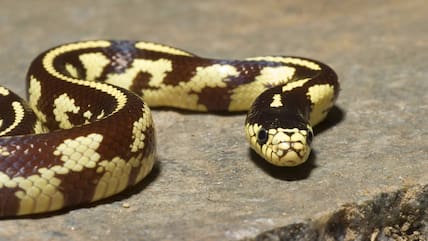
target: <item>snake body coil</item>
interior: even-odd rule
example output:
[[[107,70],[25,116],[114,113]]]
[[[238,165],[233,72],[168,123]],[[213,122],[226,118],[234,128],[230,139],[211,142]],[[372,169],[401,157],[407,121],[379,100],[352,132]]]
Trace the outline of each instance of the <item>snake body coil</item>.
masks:
[[[217,60],[202,58],[181,50],[148,42],[118,41],[87,41],[62,45],[51,49],[39,55],[32,63],[27,74],[28,106],[8,89],[0,87],[0,102],[3,106],[0,115],[0,161],[0,217],[45,212],[101,199],[117,193],[143,179],[152,169],[155,153],[154,127],[148,106],[168,106],[199,111],[236,111],[249,110],[245,126],[246,134],[252,148],[269,162],[281,166],[295,166],[305,161],[309,154],[312,135],[312,126],[324,119],[337,96],[339,88],[336,75],[332,69],[318,61],[297,57],[259,57],[242,60]]]

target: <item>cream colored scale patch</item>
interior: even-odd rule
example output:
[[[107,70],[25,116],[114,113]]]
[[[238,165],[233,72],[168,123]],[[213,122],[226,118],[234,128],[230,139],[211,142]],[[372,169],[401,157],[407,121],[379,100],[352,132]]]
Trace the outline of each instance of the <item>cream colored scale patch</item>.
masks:
[[[310,119],[311,125],[315,125],[317,124],[325,118],[327,114],[327,110],[328,110],[333,106],[334,90],[334,86],[327,84],[323,84],[325,85],[316,85],[309,88],[307,94],[309,97],[314,106],[312,111],[310,115]]]
[[[56,156],[61,156],[61,159],[64,163],[63,167],[67,169],[72,171],[79,172],[84,168],[94,168],[99,160],[100,158],[100,154],[96,152],[100,144],[103,139],[103,136],[99,134],[91,134],[85,137],[79,137],[75,139],[68,139],[64,141],[61,145],[59,145],[53,154]]]
[[[51,210],[55,210],[63,207],[64,199],[63,195],[58,188],[61,183],[60,179],[56,178],[55,175],[63,175],[67,174],[71,171],[81,171],[84,167],[93,169],[100,158],[100,154],[96,152],[103,138],[100,134],[93,133],[85,137],[79,137],[75,139],[67,139],[57,147],[53,154],[57,156],[61,156],[60,159],[64,162],[63,165],[56,165],[49,168],[41,168],[37,170],[39,174],[37,174],[27,177],[15,177],[11,178],[3,172],[0,172],[0,189],[4,186],[8,188],[21,188],[14,195],[20,199],[20,204],[18,214],[22,214],[43,212]],[[1,152],[6,154],[6,151]]]
[[[292,90],[298,87],[300,87],[304,85],[304,84],[310,80],[311,79],[300,79],[302,80],[298,80],[290,83],[282,87],[282,91],[285,92],[291,91]]]
[[[83,65],[86,71],[86,80],[91,81],[92,81],[99,77],[102,73],[104,69],[110,62],[110,61],[106,56],[101,53],[86,53],[88,54],[83,54],[79,56],[79,59]]]
[[[37,120],[35,124],[33,129],[34,131],[34,133],[38,134],[43,133],[47,133],[48,131],[48,130],[43,124],[40,120]]]
[[[175,55],[187,56],[191,56],[193,55],[189,53],[178,49],[167,46],[162,45],[154,43],[148,42],[139,42],[135,44],[135,47],[143,50],[147,50],[152,51],[164,53]]]
[[[133,168],[140,167],[140,170],[136,178],[136,182],[138,182],[149,173],[153,166],[154,162],[154,153],[144,157],[140,154],[135,157],[133,157],[128,161],[118,157],[113,158],[112,161],[104,160],[99,163],[97,168],[97,172],[104,173],[96,187],[94,196],[92,201],[98,200],[104,197],[110,196],[121,191],[125,189],[128,184],[130,174]]]
[[[65,69],[71,77],[76,78],[78,78],[78,72],[76,68],[71,64],[67,63],[66,65],[65,63]]]
[[[9,127],[4,130],[0,132],[0,136],[6,135],[9,132],[16,128],[22,121],[24,117],[24,107],[18,102],[16,101],[11,103],[14,113],[14,121]],[[0,127],[1,125],[3,123],[0,123]]]
[[[281,95],[280,94],[276,94],[273,96],[273,100],[271,104],[270,103],[270,107],[276,108],[279,107],[283,106],[281,99]]]
[[[0,87],[0,95],[6,96],[9,95],[9,90],[1,86]]]
[[[59,208],[63,206],[63,196],[57,189],[60,181],[52,176],[45,175],[42,170],[39,170],[40,175],[34,175],[26,178],[22,177],[15,177],[11,178],[3,172],[0,172],[0,188],[6,187],[7,188],[16,188],[18,187],[23,190],[15,192],[15,196],[20,199],[18,214],[25,214],[35,212],[41,212]]]
[[[41,111],[39,109],[37,105],[39,100],[41,96],[41,85],[40,81],[35,78],[34,76],[30,76],[29,87],[29,91],[28,89],[29,95],[29,100],[28,102],[30,106],[35,113],[37,117],[42,123],[46,123],[46,115]]]
[[[73,125],[69,120],[68,114],[66,113],[72,113],[77,114],[81,108],[75,105],[75,100],[71,98],[65,93],[57,97],[54,101],[54,107],[53,112],[55,116],[55,120],[59,123],[59,127],[63,129],[68,129],[73,127]]]
[[[10,154],[10,153],[6,147],[0,147],[0,156],[9,156]]]
[[[133,142],[130,147],[131,151],[132,152],[136,152],[144,149],[145,143],[144,141],[146,137],[144,134],[147,129],[148,128],[153,124],[150,112],[150,110],[147,105],[142,109],[142,110],[144,114],[141,118],[133,123],[132,136]]]
[[[68,113],[71,113],[78,114],[81,109],[80,107],[75,104],[75,99],[69,97],[67,93],[63,93],[63,94],[57,97],[54,101],[54,106],[53,113],[55,117],[55,119],[58,123],[60,128],[64,129],[68,129],[74,127],[73,123],[70,122],[69,118]],[[89,121],[93,114],[91,111],[88,110],[82,113],[82,117],[85,119],[85,123],[89,123]],[[98,116],[97,119],[101,119]]]
[[[212,88],[216,87],[225,88],[226,86],[226,81],[231,77],[236,77],[240,74],[235,67],[230,65],[222,65],[216,64],[211,66],[205,67],[197,67],[195,76],[191,78],[191,79],[185,86],[190,89],[194,92],[200,93],[203,88],[208,87]]]

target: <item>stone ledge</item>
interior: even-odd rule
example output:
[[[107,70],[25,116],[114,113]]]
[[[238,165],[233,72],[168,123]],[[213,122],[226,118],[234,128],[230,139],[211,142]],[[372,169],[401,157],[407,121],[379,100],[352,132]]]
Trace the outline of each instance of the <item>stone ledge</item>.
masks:
[[[345,205],[341,208],[333,213],[307,222],[292,224],[263,233],[254,238],[241,240],[244,241],[276,241],[280,240],[297,241],[330,240],[360,240],[383,241],[398,240],[421,241],[427,240],[428,234],[428,214],[426,211],[428,208],[428,185],[424,186],[417,185],[412,187],[399,190],[395,192],[386,193],[382,193],[378,195],[373,199],[360,204],[353,204]]]

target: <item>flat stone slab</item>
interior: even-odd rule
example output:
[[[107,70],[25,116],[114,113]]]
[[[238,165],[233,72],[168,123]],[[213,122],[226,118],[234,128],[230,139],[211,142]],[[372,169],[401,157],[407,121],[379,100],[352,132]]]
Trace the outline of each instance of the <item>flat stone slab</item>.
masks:
[[[240,58],[261,55],[294,55],[314,58],[331,65],[338,73],[342,88],[337,105],[324,124],[317,127],[313,146],[314,152],[307,163],[297,168],[274,168],[266,164],[250,151],[244,137],[243,126],[245,114],[210,114],[179,112],[167,109],[154,110],[158,148],[156,168],[143,183],[117,196],[91,205],[55,213],[0,221],[0,240],[257,240],[310,240],[317,237],[321,240],[383,240],[392,240],[396,237],[414,238],[427,236],[425,207],[428,181],[428,131],[425,124],[428,114],[428,70],[426,62],[428,58],[427,4],[424,0],[379,2],[350,0],[346,1],[228,1],[113,1],[62,1],[46,0],[41,2],[11,1],[3,4],[0,13],[2,44],[0,51],[0,83],[25,96],[24,78],[29,63],[41,51],[60,43],[88,39],[131,39],[161,42],[209,57]]]

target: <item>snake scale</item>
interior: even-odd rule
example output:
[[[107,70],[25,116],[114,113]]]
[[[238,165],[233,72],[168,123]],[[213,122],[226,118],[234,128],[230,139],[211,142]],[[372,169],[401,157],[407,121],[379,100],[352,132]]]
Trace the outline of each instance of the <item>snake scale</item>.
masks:
[[[337,98],[339,87],[336,74],[329,66],[311,59],[289,56],[276,56],[258,57],[239,60],[222,60],[203,58],[173,47],[147,42],[98,40],[69,43],[52,48],[38,55],[30,65],[27,76],[28,104],[4,87],[0,87],[0,101],[2,112],[0,116],[0,210],[0,216],[11,216],[47,212],[109,197],[142,180],[152,169],[155,158],[155,140],[153,122],[148,106],[167,106],[197,111],[239,111],[248,110],[245,126],[245,133],[252,149],[269,162],[279,166],[295,166],[304,162],[308,157],[313,134],[312,127],[324,119]]]

